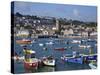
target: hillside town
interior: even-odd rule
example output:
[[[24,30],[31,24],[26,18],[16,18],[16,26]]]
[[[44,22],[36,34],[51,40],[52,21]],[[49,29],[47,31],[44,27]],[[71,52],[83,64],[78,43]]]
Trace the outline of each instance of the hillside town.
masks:
[[[47,35],[51,36],[50,35],[62,37],[73,37],[71,36],[76,37],[96,37],[97,35],[97,23],[93,22],[83,22],[75,20],[67,20],[66,18],[62,19],[64,18],[59,18],[44,16],[46,17],[38,16],[23,15],[19,13],[16,13],[13,18],[14,18],[14,32],[16,36],[22,33],[23,34],[32,36],[33,38],[43,35]]]

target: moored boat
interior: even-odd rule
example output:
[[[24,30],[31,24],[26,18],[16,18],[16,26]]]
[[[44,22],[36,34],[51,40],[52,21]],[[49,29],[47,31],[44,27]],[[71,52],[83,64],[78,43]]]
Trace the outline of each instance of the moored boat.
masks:
[[[90,55],[85,55],[83,56],[85,60],[85,61],[89,61],[93,60],[97,61],[97,54],[92,54]]]
[[[32,43],[31,40],[27,39],[24,39],[20,40],[16,40],[16,43],[21,44],[31,44]]]
[[[81,43],[81,41],[79,40],[72,40],[71,44],[72,43]]]
[[[89,67],[92,69],[97,69],[97,62],[96,61],[92,61],[89,63]]]
[[[37,69],[38,67],[38,62],[39,62],[37,58],[35,58],[35,54],[36,52],[30,49],[28,49],[25,47],[23,51],[25,56],[24,65],[25,68],[29,69],[33,68]]]
[[[42,62],[44,63],[42,64],[46,66],[50,66],[54,67],[56,65],[55,62],[56,62],[54,58],[51,56],[47,57],[43,57]]]
[[[89,45],[78,45],[80,49],[81,48],[91,48],[91,46]]]
[[[37,69],[38,67],[38,59],[36,58],[33,58],[29,59],[25,59],[24,63],[24,67],[28,69],[34,68]]]
[[[73,54],[68,54],[61,57],[61,59],[65,62],[76,63],[83,64],[83,56],[78,55],[80,54],[76,55],[78,54],[73,52]]]
[[[39,43],[39,46],[44,46],[44,44],[43,43]]]
[[[67,49],[66,47],[62,48],[54,48],[54,50],[63,51]]]
[[[21,56],[19,55],[20,53],[19,54],[16,52],[13,53],[15,54],[11,56],[11,59],[15,61],[23,61],[25,58],[25,56]]]
[[[13,56],[12,59],[16,61],[22,61],[26,58],[23,56],[19,57],[21,56]]]
[[[31,54],[31,55],[36,53],[36,52],[30,49],[25,49],[23,50],[24,54]]]
[[[46,45],[53,45],[55,43],[51,42],[47,42]]]
[[[89,62],[89,67],[92,69],[96,69],[97,68],[94,64],[90,63]]]

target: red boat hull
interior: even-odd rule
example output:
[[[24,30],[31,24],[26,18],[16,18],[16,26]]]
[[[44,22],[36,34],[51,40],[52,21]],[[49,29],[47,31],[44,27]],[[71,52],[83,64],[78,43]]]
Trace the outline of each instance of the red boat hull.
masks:
[[[38,62],[32,63],[30,63],[24,62],[24,67],[28,69],[32,69],[32,68],[36,69],[38,66]]]
[[[56,48],[53,50],[63,51],[66,49],[64,48]]]
[[[17,40],[16,42],[19,44],[31,44],[31,41],[29,40],[24,41],[22,40]]]

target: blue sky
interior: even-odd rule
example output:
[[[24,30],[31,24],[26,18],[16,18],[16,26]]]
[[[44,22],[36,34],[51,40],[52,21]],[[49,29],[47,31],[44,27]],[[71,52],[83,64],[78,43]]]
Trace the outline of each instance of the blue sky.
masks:
[[[22,14],[31,15],[46,16],[56,17],[60,18],[58,17],[64,18],[76,20],[85,21],[91,21],[96,22],[97,20],[97,7],[95,6],[85,6],[81,5],[83,6],[78,5],[74,5],[62,4],[56,4],[42,3],[35,3],[31,2],[33,3],[29,2],[15,2],[14,7],[14,13],[18,12]]]

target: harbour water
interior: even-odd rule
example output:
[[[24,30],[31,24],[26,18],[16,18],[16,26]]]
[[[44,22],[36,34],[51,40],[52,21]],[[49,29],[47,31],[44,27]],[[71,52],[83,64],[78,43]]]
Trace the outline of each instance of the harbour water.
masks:
[[[80,43],[71,43],[72,40],[86,40],[82,42],[81,45],[90,45],[92,48],[92,52],[93,54],[97,53],[97,45],[96,47],[97,41],[93,39],[90,39],[94,41],[86,41],[89,39],[85,38],[76,39],[68,38],[64,39],[58,38],[45,38],[35,39],[35,40],[31,38],[27,38],[33,40],[32,44],[27,45],[28,48],[33,50],[36,51],[36,58],[37,58],[41,59],[42,57],[52,55],[56,60],[56,65],[55,67],[51,67],[45,66],[39,68],[35,70],[31,69],[32,70],[28,70],[24,68],[23,61],[15,61],[14,64],[14,70],[15,72],[13,73],[29,73],[42,72],[46,72],[61,71],[75,70],[79,70],[90,69],[89,65],[87,64],[82,64],[70,63],[64,62],[61,60],[61,56],[65,55],[66,54],[72,54],[73,51],[79,52],[81,54],[89,54],[89,52],[90,48],[79,48]],[[17,54],[18,53],[19,56],[23,56],[24,55],[23,50],[23,49],[22,45],[18,44],[15,42],[14,41],[14,50]],[[63,51],[57,51],[53,49],[55,48],[63,48],[66,47],[67,49]],[[15,41],[18,40],[19,39],[23,39],[21,38],[15,38]],[[43,44],[45,46],[40,46],[39,44]],[[44,50],[44,48],[47,48],[47,50]],[[49,43],[51,42],[51,44],[47,44]]]

